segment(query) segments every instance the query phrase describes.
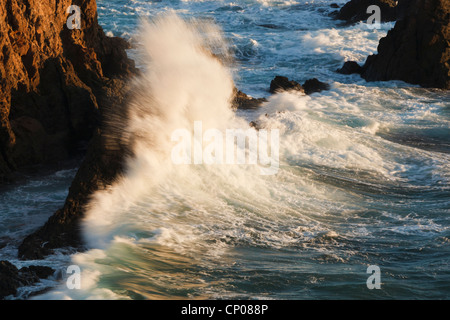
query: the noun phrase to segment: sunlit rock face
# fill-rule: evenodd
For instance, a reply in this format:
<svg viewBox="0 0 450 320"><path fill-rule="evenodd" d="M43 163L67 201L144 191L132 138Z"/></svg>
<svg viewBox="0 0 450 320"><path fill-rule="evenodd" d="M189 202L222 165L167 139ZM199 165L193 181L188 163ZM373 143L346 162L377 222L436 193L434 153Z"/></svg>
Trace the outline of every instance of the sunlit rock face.
<svg viewBox="0 0 450 320"><path fill-rule="evenodd" d="M97 10L95 0L81 1L64 0L60 1L52 0L0 0L0 182L11 178L11 173L19 168L30 165L55 162L66 158L76 150L79 142L89 140L98 124L104 97L111 96L117 93L121 83L111 79L128 75L134 71L133 63L126 57L125 49L129 46L123 39L106 36L97 21ZM78 20L74 20L76 11L68 10L71 5L78 6L80 14ZM78 29L72 22L79 23Z"/></svg>

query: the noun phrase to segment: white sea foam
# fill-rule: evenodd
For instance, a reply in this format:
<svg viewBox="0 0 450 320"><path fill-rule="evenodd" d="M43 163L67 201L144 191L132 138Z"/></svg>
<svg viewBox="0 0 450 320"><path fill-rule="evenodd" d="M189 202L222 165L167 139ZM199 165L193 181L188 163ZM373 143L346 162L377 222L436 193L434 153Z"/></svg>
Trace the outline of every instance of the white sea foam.
<svg viewBox="0 0 450 320"><path fill-rule="evenodd" d="M333 28L308 32L302 37L302 43L304 48L309 50L314 53L325 54L332 54L337 58L342 58L346 61L355 61L363 63L368 55L376 53L379 39L386 35L387 31L393 27L393 23L383 23L378 31L377 29L372 30L368 29L365 21L350 27L337 29Z"/></svg>

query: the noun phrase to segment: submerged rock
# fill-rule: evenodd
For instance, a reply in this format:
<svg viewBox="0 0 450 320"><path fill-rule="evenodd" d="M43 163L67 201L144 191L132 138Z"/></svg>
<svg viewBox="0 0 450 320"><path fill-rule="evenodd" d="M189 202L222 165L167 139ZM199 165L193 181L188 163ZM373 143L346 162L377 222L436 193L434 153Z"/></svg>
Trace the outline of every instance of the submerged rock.
<svg viewBox="0 0 450 320"><path fill-rule="evenodd" d="M450 0L412 0L405 18L397 22L394 28L388 32L387 36L381 39L378 46L378 54L369 56L363 66L362 77L368 81L402 80L412 84L416 84L426 87L432 87L446 89L450 89Z"/></svg>

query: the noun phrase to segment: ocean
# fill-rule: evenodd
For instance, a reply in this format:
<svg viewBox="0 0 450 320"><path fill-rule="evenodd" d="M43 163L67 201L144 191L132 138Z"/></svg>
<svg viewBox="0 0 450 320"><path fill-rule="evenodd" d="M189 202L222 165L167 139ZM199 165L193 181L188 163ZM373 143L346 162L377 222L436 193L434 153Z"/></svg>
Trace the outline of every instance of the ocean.
<svg viewBox="0 0 450 320"><path fill-rule="evenodd" d="M68 168L28 179L1 191L0 240L6 243L0 251L0 260L7 259L19 267L34 264L49 265L58 270L58 277L20 290L19 298L26 298L34 292L50 287L49 291L33 297L39 299L449 299L450 292L450 92L424 88L399 81L367 82L358 75L343 75L336 72L348 59L363 63L368 55L376 53L378 42L395 23L382 23L380 29L369 29L364 21L347 27L329 17L331 3L343 4L347 1L191 1L97 0L100 24L108 35L124 37L134 45L129 53L143 71L121 131L114 132L132 146L135 155L128 159L126 172L108 189L94 194L81 228L88 251L68 255L62 250L42 261L21 261L16 258L17 247L25 236L38 227L63 204L76 169ZM279 162L276 174L262 175L257 164L175 164L170 161L171 133L178 128L192 128L195 121L201 121L204 129L247 128L250 121L257 121L264 129L279 131ZM277 74L300 82L313 78L330 84L330 90L308 95L288 91L270 96L269 84ZM269 98L259 109L232 111L228 100L234 83L238 89L254 97ZM66 270L69 265L80 266L81 289L68 289ZM379 266L380 289L368 289L368 266Z"/></svg>

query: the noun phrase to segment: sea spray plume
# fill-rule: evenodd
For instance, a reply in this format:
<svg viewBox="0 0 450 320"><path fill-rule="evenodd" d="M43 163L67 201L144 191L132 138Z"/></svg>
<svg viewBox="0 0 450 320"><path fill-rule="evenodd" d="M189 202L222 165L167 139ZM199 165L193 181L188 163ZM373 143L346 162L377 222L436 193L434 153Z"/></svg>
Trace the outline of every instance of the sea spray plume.
<svg viewBox="0 0 450 320"><path fill-rule="evenodd" d="M111 141L118 140L129 151L124 174L108 189L97 192L92 196L83 225L83 234L88 245L94 247L106 247L111 240L117 228L128 228L122 224L115 223L123 211L138 200L140 195L163 178L171 169L170 153L172 146L171 135L174 130L182 128L192 131L194 121L202 121L204 128L215 128L224 130L235 117L230 104L233 94L233 81L230 73L220 60L210 51L213 47L226 54L226 46L218 27L211 24L198 21L186 22L173 13L157 16L153 21L142 21L139 36L141 46L142 72L130 85L129 102L124 109L111 113L107 122Z"/></svg>

